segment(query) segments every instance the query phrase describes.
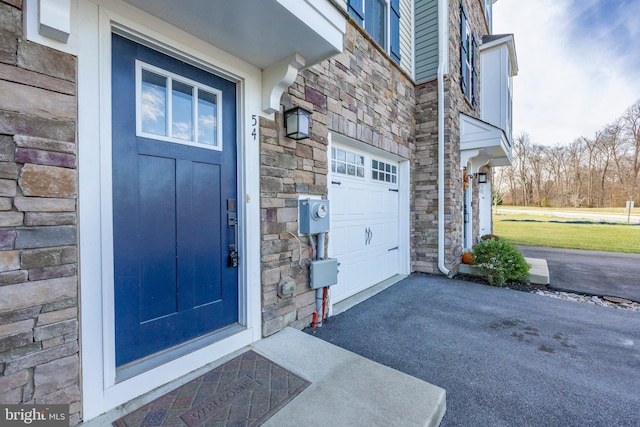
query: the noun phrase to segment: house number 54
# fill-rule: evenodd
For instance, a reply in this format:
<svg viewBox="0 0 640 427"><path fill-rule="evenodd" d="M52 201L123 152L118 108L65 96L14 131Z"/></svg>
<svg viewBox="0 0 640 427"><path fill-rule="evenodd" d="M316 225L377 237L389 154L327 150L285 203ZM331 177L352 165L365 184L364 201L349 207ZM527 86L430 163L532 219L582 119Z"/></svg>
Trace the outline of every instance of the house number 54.
<svg viewBox="0 0 640 427"><path fill-rule="evenodd" d="M252 126L251 134L254 141L256 140L257 136L257 124L258 120L257 119L257 115L253 114L251 118L251 128Z"/></svg>

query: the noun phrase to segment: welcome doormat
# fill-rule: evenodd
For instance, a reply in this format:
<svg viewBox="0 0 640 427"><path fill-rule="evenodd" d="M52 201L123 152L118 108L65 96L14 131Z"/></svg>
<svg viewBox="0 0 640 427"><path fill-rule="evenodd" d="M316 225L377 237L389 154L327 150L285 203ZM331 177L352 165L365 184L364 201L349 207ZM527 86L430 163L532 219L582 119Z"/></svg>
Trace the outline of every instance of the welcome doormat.
<svg viewBox="0 0 640 427"><path fill-rule="evenodd" d="M229 427L247 427L260 425L311 384L309 382L255 352L250 350L114 422L115 427L149 427L153 426L172 427L222 426Z"/></svg>

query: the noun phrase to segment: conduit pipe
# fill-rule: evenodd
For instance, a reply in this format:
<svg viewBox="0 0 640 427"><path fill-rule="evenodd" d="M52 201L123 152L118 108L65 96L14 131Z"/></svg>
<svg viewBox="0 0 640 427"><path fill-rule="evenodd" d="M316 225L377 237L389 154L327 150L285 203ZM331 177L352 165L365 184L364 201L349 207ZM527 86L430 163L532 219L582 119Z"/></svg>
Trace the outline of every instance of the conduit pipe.
<svg viewBox="0 0 640 427"><path fill-rule="evenodd" d="M320 287L316 289L316 306L317 320L316 324L318 327L322 326L324 319L324 303L323 305L324 297L324 288ZM316 252L318 261L325 258L325 233L319 233L317 237L317 250Z"/></svg>
<svg viewBox="0 0 640 427"><path fill-rule="evenodd" d="M438 205L438 267L441 272L446 275L450 275L450 271L445 265L445 234L444 201L445 193L444 189L445 173L444 115L444 76L448 71L448 51L449 43L448 32L449 0L439 0L438 3L439 62L437 74L438 96Z"/></svg>
<svg viewBox="0 0 640 427"><path fill-rule="evenodd" d="M314 328L321 326L324 321L325 309L325 304L327 300L328 289L325 287L316 289L316 310L313 314L313 319L310 326ZM325 233L320 233L318 236L318 240L316 248L316 259L324 259L324 251ZM309 242L313 246L315 245L313 235L309 235Z"/></svg>

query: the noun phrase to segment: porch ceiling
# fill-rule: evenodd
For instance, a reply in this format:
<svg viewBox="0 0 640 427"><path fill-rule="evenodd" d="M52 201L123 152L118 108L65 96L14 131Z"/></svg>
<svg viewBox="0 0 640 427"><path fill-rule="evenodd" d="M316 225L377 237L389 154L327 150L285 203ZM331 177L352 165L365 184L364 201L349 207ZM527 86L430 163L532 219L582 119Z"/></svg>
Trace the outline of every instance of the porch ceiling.
<svg viewBox="0 0 640 427"><path fill-rule="evenodd" d="M181 1L169 0L125 0L126 2L234 55L263 70L284 58L297 54L303 57L306 66L310 66L342 51L343 36L346 28L346 17L328 0L185 0Z"/></svg>
<svg viewBox="0 0 640 427"><path fill-rule="evenodd" d="M511 164L512 154L512 150L511 145L502 129L488 123L464 114L460 114L460 132L461 166L465 168L470 161L472 165L472 173L476 173L478 168L487 164L494 166L507 166Z"/></svg>

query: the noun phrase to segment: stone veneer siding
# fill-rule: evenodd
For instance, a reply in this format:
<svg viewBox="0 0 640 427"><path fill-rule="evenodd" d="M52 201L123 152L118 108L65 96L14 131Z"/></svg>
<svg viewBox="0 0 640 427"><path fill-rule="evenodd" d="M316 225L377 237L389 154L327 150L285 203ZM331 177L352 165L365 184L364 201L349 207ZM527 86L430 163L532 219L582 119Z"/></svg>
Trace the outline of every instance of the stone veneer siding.
<svg viewBox="0 0 640 427"><path fill-rule="evenodd" d="M282 97L283 107L300 106L312 111L312 138L296 141L284 137L282 114L276 114L275 121L264 119L260 120L261 168L261 241L263 335L268 336L288 326L302 328L310 324L315 307L315 291L309 287L309 273L306 267L310 251L303 251L303 268L298 265L301 256L297 240L289 233L298 234L298 198L302 195L327 196L328 153L327 148L329 132L341 134L405 158L409 160L414 149L415 99L413 82L354 22L348 21L343 53L301 72L295 82ZM295 282L295 293L289 297L279 293L281 285ZM303 238L303 250L307 243Z"/></svg>
<svg viewBox="0 0 640 427"><path fill-rule="evenodd" d="M22 0L0 0L0 403L70 404L70 425L76 425L80 419L78 320L77 237L76 220L77 175L76 162L76 61L75 57L23 40Z"/></svg>
<svg viewBox="0 0 640 427"><path fill-rule="evenodd" d="M479 107L474 109L462 93L460 82L461 77L460 54L460 31L451 30L450 35L450 49L449 56L451 77L455 82L450 93L452 113L451 118L454 137L451 142L457 142L457 153L460 153L459 146L460 136L459 115L462 113L480 120L480 112ZM483 8L483 2L479 0L461 0L466 3L467 17L471 30L476 36L478 44L481 45L482 37L488 33L488 28ZM477 180L474 180L472 188L472 227L473 231L472 242L476 242L479 237L479 196ZM450 24L451 28L460 28L460 3L455 1L450 3ZM476 87L478 100L481 96L482 89L479 83L481 77L480 58L477 58L478 82ZM459 264L460 256L456 253L456 269ZM460 245L462 245L463 234L461 228L460 233ZM481 171L487 171L489 168L483 167ZM462 216L462 197L460 203ZM457 165L460 162L458 158Z"/></svg>
<svg viewBox="0 0 640 427"><path fill-rule="evenodd" d="M437 182L438 160L437 142L438 132L437 124L438 108L437 79L419 84L416 88L416 148L412 164L414 208L412 212L412 268L416 271L431 273L438 273L437 257L438 241ZM445 76L444 114L445 164L445 267L456 272L461 260L463 240L463 173L460 164L460 133L459 118L460 112L479 119L479 110L473 108L463 95L460 84L461 75L460 54L460 1L451 1L449 5L449 74ZM480 0L464 0L466 5L470 26L480 42L482 37L488 31ZM473 203L474 233L479 229L478 188L473 185ZM481 70L477 70L479 80ZM478 86L478 97L481 90Z"/></svg>

